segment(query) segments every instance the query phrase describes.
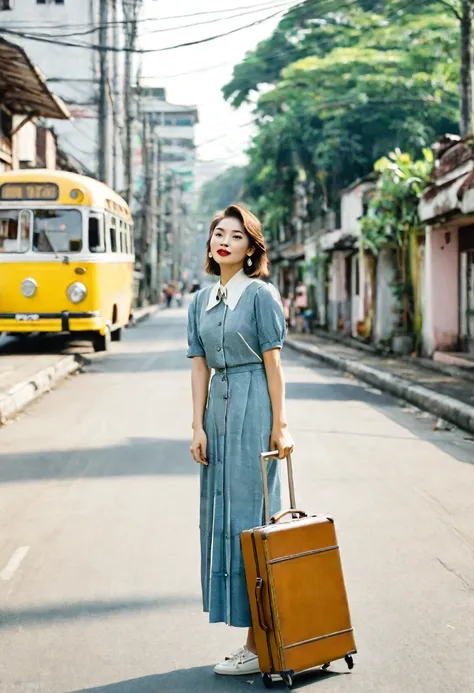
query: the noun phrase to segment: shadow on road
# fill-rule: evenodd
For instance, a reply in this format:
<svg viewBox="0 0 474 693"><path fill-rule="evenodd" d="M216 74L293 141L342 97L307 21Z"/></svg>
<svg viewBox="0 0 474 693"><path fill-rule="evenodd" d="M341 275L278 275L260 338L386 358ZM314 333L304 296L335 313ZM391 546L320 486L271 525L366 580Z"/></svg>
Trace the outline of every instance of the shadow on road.
<svg viewBox="0 0 474 693"><path fill-rule="evenodd" d="M46 605L38 608L22 609L8 609L0 611L0 630L12 628L16 629L33 625L42 625L70 621L107 618L126 613L178 608L201 604L200 596L173 596L152 598L106 601L84 601L54 605Z"/></svg>
<svg viewBox="0 0 474 693"><path fill-rule="evenodd" d="M387 399L382 396L369 391L362 386L354 384L347 384L334 382L324 383L294 383L290 381L287 383L286 392L287 399L302 400L337 401L362 401L369 404L379 406L387 406L389 403Z"/></svg>
<svg viewBox="0 0 474 693"><path fill-rule="evenodd" d="M228 677L213 675L213 666L204 666L187 669L181 669L169 672L137 678L101 686L73 691L68 693L234 693L235 691L248 690L250 684L255 684L256 690L265 690L260 680L260 675ZM342 675L337 672L326 672L318 669L296 676L293 690L301 689L311 684L317 683L329 678ZM274 683L274 691L287 691L286 687L281 680L276 679Z"/></svg>
<svg viewBox="0 0 474 693"><path fill-rule="evenodd" d="M199 472L197 464L192 460L189 450L189 442L184 440L151 438L130 438L125 444L100 448L49 450L28 453L0 454L0 484L25 481L58 479L150 476L159 475L195 475Z"/></svg>

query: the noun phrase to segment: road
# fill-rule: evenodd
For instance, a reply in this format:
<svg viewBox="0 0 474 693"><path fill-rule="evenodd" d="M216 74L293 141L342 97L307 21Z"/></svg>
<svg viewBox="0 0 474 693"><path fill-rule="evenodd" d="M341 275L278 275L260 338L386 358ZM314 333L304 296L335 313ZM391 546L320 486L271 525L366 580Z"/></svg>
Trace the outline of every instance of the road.
<svg viewBox="0 0 474 693"><path fill-rule="evenodd" d="M190 410L189 364L185 358L185 311L166 310L126 334L108 356L92 359L84 374L74 377L0 431L0 693L229 693L264 689L258 677L219 678L212 674L213 665L243 642L244 632L221 625L209 625L200 604L198 529L198 469L189 454ZM336 520L359 654L351 674L338 662L328 674L317 672L297 678L295 689L328 693L455 693L473 691L474 557L474 444L461 432L433 431L431 419L329 368L286 351L284 359L288 384L289 421L296 442L295 475L298 505L309 511L330 512Z"/></svg>

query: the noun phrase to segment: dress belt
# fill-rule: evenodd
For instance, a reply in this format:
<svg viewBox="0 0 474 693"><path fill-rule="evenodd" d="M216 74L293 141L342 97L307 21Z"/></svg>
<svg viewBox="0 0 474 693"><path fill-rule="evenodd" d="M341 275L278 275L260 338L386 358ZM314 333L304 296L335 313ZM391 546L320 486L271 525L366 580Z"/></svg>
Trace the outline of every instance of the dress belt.
<svg viewBox="0 0 474 693"><path fill-rule="evenodd" d="M252 371L264 370L264 364L245 364L247 365L229 366L221 368L215 368L216 373L226 373L227 375L231 375L235 373L251 372Z"/></svg>

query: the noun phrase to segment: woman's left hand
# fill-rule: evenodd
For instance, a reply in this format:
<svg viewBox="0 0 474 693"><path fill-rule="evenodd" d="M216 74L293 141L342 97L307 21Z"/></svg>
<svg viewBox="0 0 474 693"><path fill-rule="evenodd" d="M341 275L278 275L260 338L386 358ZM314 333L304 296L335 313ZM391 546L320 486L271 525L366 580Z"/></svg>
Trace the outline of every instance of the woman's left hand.
<svg viewBox="0 0 474 693"><path fill-rule="evenodd" d="M270 450L278 450L278 459L283 459L293 452L294 446L294 442L287 428L280 427L278 428L273 428L270 441Z"/></svg>

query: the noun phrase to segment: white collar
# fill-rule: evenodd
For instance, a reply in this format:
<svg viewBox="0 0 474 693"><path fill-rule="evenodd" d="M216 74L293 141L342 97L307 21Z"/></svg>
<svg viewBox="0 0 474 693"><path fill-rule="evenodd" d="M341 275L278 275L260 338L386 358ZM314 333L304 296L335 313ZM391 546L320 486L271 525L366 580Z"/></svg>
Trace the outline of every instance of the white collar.
<svg viewBox="0 0 474 693"><path fill-rule="evenodd" d="M258 281L257 279L247 276L242 268L224 287L219 282L211 288L209 299L206 310L210 310L220 303L221 299L232 310L234 310L247 287L252 283Z"/></svg>

